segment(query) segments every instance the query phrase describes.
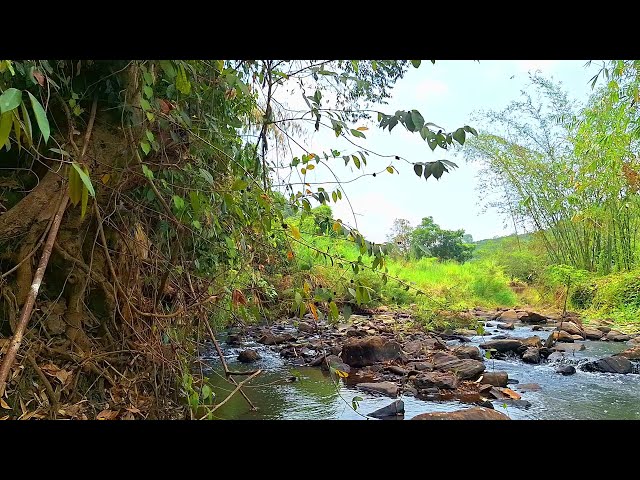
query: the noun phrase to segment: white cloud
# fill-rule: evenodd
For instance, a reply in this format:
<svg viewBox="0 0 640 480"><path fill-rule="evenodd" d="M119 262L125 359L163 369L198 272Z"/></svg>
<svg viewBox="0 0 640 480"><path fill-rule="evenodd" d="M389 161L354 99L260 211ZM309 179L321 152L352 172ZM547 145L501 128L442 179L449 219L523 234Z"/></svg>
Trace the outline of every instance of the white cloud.
<svg viewBox="0 0 640 480"><path fill-rule="evenodd" d="M447 84L439 80L433 79L426 79L418 84L416 88L416 93L415 95L418 100L431 100L440 99L445 96L446 96L449 91Z"/></svg>

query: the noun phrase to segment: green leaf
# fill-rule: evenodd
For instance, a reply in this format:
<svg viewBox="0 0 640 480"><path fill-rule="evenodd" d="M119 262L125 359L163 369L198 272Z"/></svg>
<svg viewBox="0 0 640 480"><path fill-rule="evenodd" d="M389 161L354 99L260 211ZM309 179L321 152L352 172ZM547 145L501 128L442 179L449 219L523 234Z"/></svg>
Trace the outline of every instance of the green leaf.
<svg viewBox="0 0 640 480"><path fill-rule="evenodd" d="M243 180L238 178L239 179L236 179L232 185L232 190L242 190L246 188L248 184L247 182Z"/></svg>
<svg viewBox="0 0 640 480"><path fill-rule="evenodd" d="M27 92L30 98L32 107L35 115L38 126L43 136L46 145L50 135L50 126L44 109L38 100L29 92Z"/></svg>
<svg viewBox="0 0 640 480"><path fill-rule="evenodd" d="M301 238L301 234L297 226L293 225L290 225L290 230L291 228L292 235L295 239L299 239Z"/></svg>
<svg viewBox="0 0 640 480"><path fill-rule="evenodd" d="M162 69L167 75L167 77L171 80L176 77L176 72L171 61L167 60L161 60L159 63Z"/></svg>
<svg viewBox="0 0 640 480"><path fill-rule="evenodd" d="M84 219L86 213L88 202L88 189L85 184L82 186L81 195L81 219ZM86 167L84 166L83 170L87 171Z"/></svg>
<svg viewBox="0 0 640 480"><path fill-rule="evenodd" d="M4 147L8 140L13 122L13 114L10 112L6 112L1 115L0 120L0 149Z"/></svg>
<svg viewBox="0 0 640 480"><path fill-rule="evenodd" d="M361 131L354 129L350 129L351 134L356 137L361 138L366 138L366 137Z"/></svg>
<svg viewBox="0 0 640 480"><path fill-rule="evenodd" d="M26 106L23 101L20 106L21 108L24 126L23 127L24 132L26 137L31 144L33 143L32 128L31 120L27 110Z"/></svg>
<svg viewBox="0 0 640 480"><path fill-rule="evenodd" d="M148 155L151 149L149 142L145 141L141 141L140 144L141 148L145 154L146 155Z"/></svg>
<svg viewBox="0 0 640 480"><path fill-rule="evenodd" d="M412 116L410 112L407 112L404 116L404 122L407 129L411 132L415 132L417 129L413 122Z"/></svg>
<svg viewBox="0 0 640 480"><path fill-rule="evenodd" d="M462 128L466 131L476 136L478 135L476 130L474 128L467 125L466 125Z"/></svg>
<svg viewBox="0 0 640 480"><path fill-rule="evenodd" d="M78 173L76 169L73 168L69 170L69 197L71 201L74 206L78 204L81 200L83 187L82 182Z"/></svg>
<svg viewBox="0 0 640 480"><path fill-rule="evenodd" d="M155 141L155 137L153 133L149 130L147 129L145 133L147 138L148 138L149 142L153 143Z"/></svg>
<svg viewBox="0 0 640 480"><path fill-rule="evenodd" d="M180 65L180 69L175 82L176 87L182 94L187 95L191 92L191 85L186 76L186 72L183 65Z"/></svg>
<svg viewBox="0 0 640 480"><path fill-rule="evenodd" d="M302 303L303 299L300 293L299 292L295 292L295 301L296 305L300 305Z"/></svg>
<svg viewBox="0 0 640 480"><path fill-rule="evenodd" d="M352 154L352 158L355 165L359 170L361 166L360 160L357 156L353 155Z"/></svg>
<svg viewBox="0 0 640 480"><path fill-rule="evenodd" d="M177 195L173 195L172 199L175 206L177 210L182 211L185 207L185 203L183 198Z"/></svg>
<svg viewBox="0 0 640 480"><path fill-rule="evenodd" d="M337 203L338 197L336 192L334 190L332 193L332 198L334 203Z"/></svg>
<svg viewBox="0 0 640 480"><path fill-rule="evenodd" d="M152 170L147 167L148 166L143 164L142 167L143 172L146 178L151 179L151 181L154 177L154 174Z"/></svg>
<svg viewBox="0 0 640 480"><path fill-rule="evenodd" d="M201 390L202 396L203 401L205 401L209 398L213 398L213 393L211 389L208 385L204 385Z"/></svg>
<svg viewBox="0 0 640 480"><path fill-rule="evenodd" d="M338 319L339 315L338 307L334 301L331 301L329 304L330 318L333 319Z"/></svg>
<svg viewBox="0 0 640 480"><path fill-rule="evenodd" d="M421 62L421 60L411 60L411 62L414 67L414 68L418 68L420 66Z"/></svg>
<svg viewBox="0 0 640 480"><path fill-rule="evenodd" d="M462 128L458 128L452 135L453 139L456 140L459 144L463 145L465 141L466 134L464 129Z"/></svg>
<svg viewBox="0 0 640 480"><path fill-rule="evenodd" d="M415 109L410 112L411 114L411 118L416 130L420 130L423 128L424 124L424 119L422 115Z"/></svg>
<svg viewBox="0 0 640 480"><path fill-rule="evenodd" d="M85 186L92 197L95 198L95 192L91 181L88 175L88 171L85 173L78 163L74 162L73 161L72 165L79 175L82 182Z"/></svg>
<svg viewBox="0 0 640 480"><path fill-rule="evenodd" d="M22 91L15 88L8 88L0 97L0 113L4 113L12 110L16 108L20 105L22 98Z"/></svg>
<svg viewBox="0 0 640 480"><path fill-rule="evenodd" d="M210 172L207 171L202 168L200 168L199 171L201 177L211 185L215 184L214 183L214 181L213 177Z"/></svg>
<svg viewBox="0 0 640 480"><path fill-rule="evenodd" d="M385 168L387 169L386 170L390 173L393 174L394 172L394 171L393 167L389 166Z"/></svg>
<svg viewBox="0 0 640 480"><path fill-rule="evenodd" d="M421 175L422 177L423 169L423 164L421 163L415 163L413 167L414 169L415 174L420 177Z"/></svg>
<svg viewBox="0 0 640 480"><path fill-rule="evenodd" d="M144 93L147 97L149 99L151 99L153 96L153 90L151 86L147 85L145 85L143 89Z"/></svg>
<svg viewBox="0 0 640 480"><path fill-rule="evenodd" d="M151 106L150 104L146 99L142 98L140 100L140 104L141 108L145 111L147 111L151 110Z"/></svg>
<svg viewBox="0 0 640 480"><path fill-rule="evenodd" d="M342 315L343 313L344 321L347 323L352 313L352 309L351 309L350 305L347 304L343 306Z"/></svg>

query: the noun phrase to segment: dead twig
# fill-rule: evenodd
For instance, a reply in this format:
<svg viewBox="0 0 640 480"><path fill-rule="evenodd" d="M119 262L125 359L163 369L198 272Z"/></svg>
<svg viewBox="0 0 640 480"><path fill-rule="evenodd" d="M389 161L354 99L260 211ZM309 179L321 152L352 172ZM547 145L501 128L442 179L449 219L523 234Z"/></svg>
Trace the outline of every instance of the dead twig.
<svg viewBox="0 0 640 480"><path fill-rule="evenodd" d="M260 368L250 376L238 384L236 387L225 399L210 410L210 413L212 413L221 407L238 391L242 388L242 386L248 382L262 372Z"/></svg>

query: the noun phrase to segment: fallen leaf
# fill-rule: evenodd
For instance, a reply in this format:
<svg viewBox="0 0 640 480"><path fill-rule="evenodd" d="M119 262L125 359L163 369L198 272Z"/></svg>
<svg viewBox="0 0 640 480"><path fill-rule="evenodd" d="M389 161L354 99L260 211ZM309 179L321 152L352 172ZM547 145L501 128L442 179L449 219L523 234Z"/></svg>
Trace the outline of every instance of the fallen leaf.
<svg viewBox="0 0 640 480"><path fill-rule="evenodd" d="M137 408L133 406L131 407L127 407L126 410L132 413L141 413L141 411Z"/></svg>
<svg viewBox="0 0 640 480"><path fill-rule="evenodd" d="M42 371L51 376L56 376L56 375L60 370L60 368L53 364L50 363L40 367Z"/></svg>
<svg viewBox="0 0 640 480"><path fill-rule="evenodd" d="M55 375L56 378L64 385L67 383L73 372L60 369Z"/></svg>
<svg viewBox="0 0 640 480"><path fill-rule="evenodd" d="M117 416L119 412L120 411L104 410L97 415L96 419L99 420L114 420Z"/></svg>
<svg viewBox="0 0 640 480"><path fill-rule="evenodd" d="M3 417L0 417L0 421L4 420L8 420L9 419L9 415L7 415Z"/></svg>
<svg viewBox="0 0 640 480"><path fill-rule="evenodd" d="M516 400L520 400L521 399L521 395L520 395L516 392L508 388L504 387L498 387L501 392L512 399Z"/></svg>
<svg viewBox="0 0 640 480"><path fill-rule="evenodd" d="M165 100L163 99L158 99L158 102L161 110L163 114L169 113L172 108L171 104Z"/></svg>
<svg viewBox="0 0 640 480"><path fill-rule="evenodd" d="M6 403L4 399L0 398L0 406L4 409L11 409L11 407Z"/></svg>
<svg viewBox="0 0 640 480"><path fill-rule="evenodd" d="M45 78L39 71L35 70L34 72L33 70L33 75L39 84L40 86L44 86Z"/></svg>
<svg viewBox="0 0 640 480"><path fill-rule="evenodd" d="M110 178L110 174L104 174L101 178L102 183L106 185L109 182Z"/></svg>
<svg viewBox="0 0 640 480"><path fill-rule="evenodd" d="M315 320L318 320L318 315L316 307L314 303L309 303L308 305L311 312Z"/></svg>

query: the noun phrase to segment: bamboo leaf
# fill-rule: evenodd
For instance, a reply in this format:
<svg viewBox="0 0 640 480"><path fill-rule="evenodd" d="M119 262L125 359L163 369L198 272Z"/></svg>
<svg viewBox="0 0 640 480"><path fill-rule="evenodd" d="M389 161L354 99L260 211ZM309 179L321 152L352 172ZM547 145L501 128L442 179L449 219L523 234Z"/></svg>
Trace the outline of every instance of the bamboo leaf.
<svg viewBox="0 0 640 480"><path fill-rule="evenodd" d="M82 182L86 187L88 189L88 193L95 199L95 191L91 182L90 178L88 174L88 170L84 167L85 172L80 166L80 165L73 161L72 166L77 172Z"/></svg>
<svg viewBox="0 0 640 480"><path fill-rule="evenodd" d="M29 92L27 92L30 98L32 107L35 115L38 126L43 136L46 145L50 135L50 127L45 110L37 99Z"/></svg>
<svg viewBox="0 0 640 480"><path fill-rule="evenodd" d="M5 146L9 138L11 130L12 124L13 114L9 112L6 112L1 115L0 120L0 149Z"/></svg>
<svg viewBox="0 0 640 480"><path fill-rule="evenodd" d="M8 88L0 97L0 113L8 112L16 108L20 105L22 97L22 91L15 88Z"/></svg>

